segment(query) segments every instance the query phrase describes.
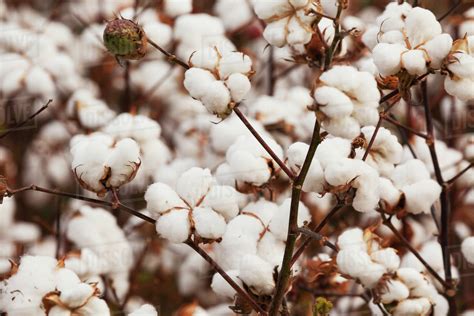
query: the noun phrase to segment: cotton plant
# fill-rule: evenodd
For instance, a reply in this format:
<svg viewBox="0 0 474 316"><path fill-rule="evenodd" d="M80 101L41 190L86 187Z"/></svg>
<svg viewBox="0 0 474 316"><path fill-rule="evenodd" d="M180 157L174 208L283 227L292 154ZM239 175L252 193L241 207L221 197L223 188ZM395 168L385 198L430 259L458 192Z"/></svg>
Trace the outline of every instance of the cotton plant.
<svg viewBox="0 0 474 316"><path fill-rule="evenodd" d="M268 153L261 146L256 139L249 135L242 135L237 138L235 142L227 149L226 156L226 160L223 164L219 165L216 171L216 177L219 182L234 186L239 190L239 186L243 190L246 185L259 187L265 184L279 172L280 168ZM263 137L266 142L279 158L283 158L283 149L271 136Z"/></svg>
<svg viewBox="0 0 474 316"><path fill-rule="evenodd" d="M67 224L66 236L81 252L80 257L69 257L66 261L66 266L72 269L79 275L85 279L90 280L94 280L99 275L105 275L110 281L111 286L119 299L123 299L128 292L129 284L129 275L133 262L133 255L131 245L127 239L123 231L118 225L116 220L112 214L104 209L100 208L95 208L85 205L80 205L77 209L73 208L71 217ZM83 234L86 230L87 234Z"/></svg>
<svg viewBox="0 0 474 316"><path fill-rule="evenodd" d="M287 199L280 205L261 199L244 207L238 216L230 221L220 243L216 247L215 252L216 260L237 283L243 283L250 288L252 292L258 295L266 295L271 294L275 286L274 277L274 271L282 262L289 222L290 199ZM226 298L234 298L235 292L217 273L213 278L211 286L216 293ZM300 202L299 206L298 225L302 226L311 220L311 216L305 205Z"/></svg>
<svg viewBox="0 0 474 316"><path fill-rule="evenodd" d="M174 243L184 243L192 234L196 240L211 241L221 238L226 229L227 222L238 214L239 210L237 202L235 189L229 186L218 185L208 169L193 167L182 174L177 181L175 189L163 183L155 183L148 187L144 197L147 202L147 210L157 219L156 230L160 236Z"/></svg>
<svg viewBox="0 0 474 316"><path fill-rule="evenodd" d="M474 93L471 88L474 82L474 34L455 41L447 58L447 64L446 66L448 74L445 79L444 86L447 92L448 93L464 101L470 101L474 99Z"/></svg>
<svg viewBox="0 0 474 316"><path fill-rule="evenodd" d="M139 145L132 138L124 138L116 142L112 136L101 132L96 132L88 135L77 135L72 138L70 142L72 160L71 167L77 180L82 187L87 190L95 193L99 196L104 196L108 191L117 189L121 186L133 180L141 163ZM89 154L93 151L94 155Z"/></svg>
<svg viewBox="0 0 474 316"><path fill-rule="evenodd" d="M251 88L250 77L253 73L252 68L252 62L250 57L240 52L223 52L216 48L208 50L200 50L196 52L191 56L189 61L191 68L185 72L184 86L193 98L200 100L209 112L216 115L220 118L224 119L230 114L234 106L243 100Z"/></svg>
<svg viewBox="0 0 474 316"><path fill-rule="evenodd" d="M5 280L0 283L0 291L4 294L0 299L2 310L11 315L79 315L83 316L90 315L109 315L110 311L106 302L98 296L101 294L96 289L94 284L83 283L74 272L64 267L61 262L51 257L37 256L23 256L16 270Z"/></svg>
<svg viewBox="0 0 474 316"><path fill-rule="evenodd" d="M355 68L351 66L334 66L333 68L323 73L320 77L313 95L316 103L318 117L321 122L321 126L332 135L352 139L359 135L361 126L367 126L376 125L379 117L378 110L380 95L375 78L368 72L359 71Z"/></svg>
<svg viewBox="0 0 474 316"><path fill-rule="evenodd" d="M407 3L398 4L394 2L388 4L383 14L377 18L377 25L364 35L364 41L372 51L374 61L381 76L385 77L389 76L398 75L402 85L408 80L403 77L403 71L410 76L422 76L430 70L439 70L445 57L447 57L452 45L453 40L449 34L443 32L440 24L432 12L420 7L412 7Z"/></svg>

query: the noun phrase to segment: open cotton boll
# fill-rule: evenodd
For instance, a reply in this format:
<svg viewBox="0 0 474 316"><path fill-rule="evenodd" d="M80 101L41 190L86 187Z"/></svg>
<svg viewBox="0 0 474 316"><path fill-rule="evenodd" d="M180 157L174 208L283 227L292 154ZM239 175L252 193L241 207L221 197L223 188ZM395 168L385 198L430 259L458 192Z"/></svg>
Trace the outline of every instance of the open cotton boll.
<svg viewBox="0 0 474 316"><path fill-rule="evenodd" d="M389 304L393 302L396 302L404 300L408 298L410 294L410 292L406 285L402 282L395 280L390 280L386 283L386 287L383 291L383 293L381 296L381 302L384 304Z"/></svg>
<svg viewBox="0 0 474 316"><path fill-rule="evenodd" d="M257 253L259 257L260 257L269 263L274 266L280 266L283 259L285 248L285 243L280 240L276 238L274 234L270 232L266 232L259 242L257 248Z"/></svg>
<svg viewBox="0 0 474 316"><path fill-rule="evenodd" d="M406 17L405 22L405 31L412 48L422 44L438 35L442 32L441 26L432 12L426 9L419 7L415 7L410 11Z"/></svg>
<svg viewBox="0 0 474 316"><path fill-rule="evenodd" d="M128 316L158 316L158 312L156 310L152 305L148 304L143 304L136 310L128 314ZM168 2L170 0L166 1Z"/></svg>
<svg viewBox="0 0 474 316"><path fill-rule="evenodd" d="M446 33L438 35L424 44L421 48L425 50L430 58L430 62L429 66L432 68L439 69L443 60L449 53L453 44L453 40L451 36Z"/></svg>
<svg viewBox="0 0 474 316"><path fill-rule="evenodd" d="M205 169L193 167L182 174L178 180L176 187L176 191L181 198L187 202L189 206L193 207L197 205L197 203L202 201L202 200L208 192L211 186L213 179L209 169Z"/></svg>
<svg viewBox="0 0 474 316"><path fill-rule="evenodd" d="M268 43L277 47L283 47L286 43L286 37L287 33L285 30L286 25L288 24L290 19L288 17L280 19L274 22L270 22L265 28L263 35L264 38Z"/></svg>
<svg viewBox="0 0 474 316"><path fill-rule="evenodd" d="M228 229L223 237L221 242L216 245L215 250L216 260L221 267L225 270L239 269L240 262L245 255L250 254L257 254L257 243L258 237L255 238L244 233L234 233L228 234Z"/></svg>
<svg viewBox="0 0 474 316"><path fill-rule="evenodd" d="M415 214L424 213L429 213L431 207L438 199L441 192L441 188L439 184L435 181L431 179L423 180L411 185L408 185L401 188L401 190L404 194L406 202L406 210L411 213Z"/></svg>
<svg viewBox="0 0 474 316"><path fill-rule="evenodd" d="M360 124L355 118L348 116L338 119L334 119L326 120L322 121L322 127L329 133L336 136L343 137L348 139L352 139L356 137L360 134Z"/></svg>
<svg viewBox="0 0 474 316"><path fill-rule="evenodd" d="M251 85L250 81L247 76L240 73L233 73L227 78L225 83L227 87L230 91L231 97L234 102L241 102L251 89Z"/></svg>
<svg viewBox="0 0 474 316"><path fill-rule="evenodd" d="M408 50L404 46L397 44L380 43L374 47L373 52L373 59L376 66L382 76L386 76L393 75L397 73L401 70L401 54Z"/></svg>
<svg viewBox="0 0 474 316"><path fill-rule="evenodd" d="M394 316L417 315L427 315L431 309L431 304L428 299L423 297L424 298L420 298L408 299L404 300L397 305L393 312Z"/></svg>
<svg viewBox="0 0 474 316"><path fill-rule="evenodd" d="M185 72L184 86L193 98L200 99L204 97L208 92L210 84L216 81L215 77L208 71L204 69L198 68L193 67Z"/></svg>
<svg viewBox="0 0 474 316"><path fill-rule="evenodd" d="M288 198L281 204L278 210L274 215L271 220L269 224L269 228L272 233L279 239L286 242L288 231L289 219L290 211L291 199ZM299 202L299 207L297 223L298 226L302 226L306 223L309 223L311 220L311 216L308 209L303 203Z"/></svg>
<svg viewBox="0 0 474 316"><path fill-rule="evenodd" d="M385 202L388 206L393 207L397 205L400 200L401 196L401 194L400 190L396 188L390 180L386 178L381 177L379 178L380 200Z"/></svg>
<svg viewBox="0 0 474 316"><path fill-rule="evenodd" d="M375 287L384 274L387 272L385 267L381 264L375 263L372 262L366 266L365 270L360 273L357 277L364 286L368 288L371 288Z"/></svg>
<svg viewBox="0 0 474 316"><path fill-rule="evenodd" d="M463 240L462 244L461 245L461 249L462 253L466 259L469 263L474 264L474 237L471 236Z"/></svg>
<svg viewBox="0 0 474 316"><path fill-rule="evenodd" d="M408 185L413 184L421 180L426 180L430 179L430 175L425 164L421 160L417 159L412 159L396 166L393 172L390 177L394 185L398 188Z"/></svg>
<svg viewBox="0 0 474 316"><path fill-rule="evenodd" d="M414 75L422 75L427 72L427 63L425 59L425 52L421 50L415 49L417 50L409 50L403 53L401 60L403 68L405 68L409 74Z"/></svg>
<svg viewBox="0 0 474 316"><path fill-rule="evenodd" d="M317 159L313 159L304 182L302 190L305 192L322 192L324 188L324 174L321 165ZM288 159L288 163L293 172L299 173L300 169L303 165L309 146L304 143L298 142L291 145L288 149L287 155Z"/></svg>
<svg viewBox="0 0 474 316"><path fill-rule="evenodd" d="M228 106L231 100L230 92L229 90L222 81L214 81L207 86L203 96L200 100L201 100L203 104L210 113L215 114L219 116L225 116L229 114L230 110Z"/></svg>
<svg viewBox="0 0 474 316"><path fill-rule="evenodd" d="M76 308L81 306L85 304L89 298L94 294L94 288L88 284L84 283L80 283L70 288L65 288L67 289L62 290L59 296L60 300L70 308Z"/></svg>
<svg viewBox="0 0 474 316"><path fill-rule="evenodd" d="M147 203L147 210L156 217L162 213L163 213L174 208L186 208L187 206L184 202L172 188L166 184L162 183L154 183L148 187L144 197Z"/></svg>
<svg viewBox="0 0 474 316"><path fill-rule="evenodd" d="M206 207L198 207L194 209L192 214L195 228L197 234L203 238L210 239L216 239L221 237L224 233L226 228L226 224L225 220L222 215L215 212L211 209Z"/></svg>
<svg viewBox="0 0 474 316"><path fill-rule="evenodd" d="M231 287L229 283L219 274L215 273L212 278L211 287L214 292L218 295L226 298L233 299L236 294L235 289ZM239 270L229 270L225 272L233 281L241 287L243 286L242 282L239 278Z"/></svg>
<svg viewBox="0 0 474 316"><path fill-rule="evenodd" d="M356 248L350 248L348 249L344 249L339 251L336 258L337 264L339 271L352 277L357 278L366 271L367 267L372 264L371 258L366 251L360 250Z"/></svg>
<svg viewBox="0 0 474 316"><path fill-rule="evenodd" d="M350 140L338 137L332 138L325 138L320 144L317 149L315 154L315 158L319 161L323 169L324 169L331 163L339 159L344 158L348 158L351 153L351 142Z"/></svg>
<svg viewBox="0 0 474 316"><path fill-rule="evenodd" d="M341 118L347 116L351 114L353 110L353 104L348 96L339 90L335 88L327 86L323 86L315 90L314 95L315 100L319 105L320 110L330 118Z"/></svg>
<svg viewBox="0 0 474 316"><path fill-rule="evenodd" d="M395 249L391 248L385 248L371 253L370 255L372 260L382 265L386 268L388 272L393 272L399 268L400 264L400 258L397 254Z"/></svg>
<svg viewBox="0 0 474 316"><path fill-rule="evenodd" d="M240 52L231 52L233 53L226 54L220 58L218 67L219 77L223 80L227 79L230 75L239 73L242 74L247 74L251 72L252 66L252 62L250 57Z"/></svg>
<svg viewBox="0 0 474 316"><path fill-rule="evenodd" d="M363 251L367 251L367 246L364 240L364 232L358 228L346 229L337 239L337 244L340 250L344 250L355 249Z"/></svg>
<svg viewBox="0 0 474 316"><path fill-rule="evenodd" d="M263 259L256 255L245 255L242 259L239 269L239 277L250 289L254 293L258 295L270 295L273 291L275 284L273 277L273 267Z"/></svg>
<svg viewBox="0 0 474 316"><path fill-rule="evenodd" d="M130 178L133 178L140 164L140 150L138 145L132 138L125 138L116 143L108 158L105 163L105 166L110 167L111 173L107 181L107 186L118 187L130 181Z"/></svg>
<svg viewBox="0 0 474 316"><path fill-rule="evenodd" d="M223 186L214 185L210 189L203 201L201 206L208 206L220 214L228 221L238 215L239 211L237 192L233 187L229 186Z"/></svg>
<svg viewBox="0 0 474 316"><path fill-rule="evenodd" d="M426 281L424 277L420 272L415 269L406 267L402 268L400 268L396 271L396 275L398 279L399 279L410 289L414 289L414 288L422 286Z"/></svg>
<svg viewBox="0 0 474 316"><path fill-rule="evenodd" d="M190 226L188 216L188 210L178 209L174 209L169 212L160 216L156 223L156 230L159 235L164 238L174 243L181 243L187 240L189 236L190 232Z"/></svg>
<svg viewBox="0 0 474 316"><path fill-rule="evenodd" d="M135 115L128 113L121 113L104 128L104 131L108 134L110 134L119 139L129 137L141 144L145 143L149 141L159 139L161 132L161 127L156 121L144 115Z"/></svg>

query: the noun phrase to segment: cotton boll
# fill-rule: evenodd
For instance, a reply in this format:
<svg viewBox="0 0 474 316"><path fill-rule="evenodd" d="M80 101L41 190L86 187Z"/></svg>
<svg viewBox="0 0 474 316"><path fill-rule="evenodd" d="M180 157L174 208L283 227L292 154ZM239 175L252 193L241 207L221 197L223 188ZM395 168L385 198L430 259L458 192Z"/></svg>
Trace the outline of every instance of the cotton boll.
<svg viewBox="0 0 474 316"><path fill-rule="evenodd" d="M399 279L410 289L412 289L423 285L426 281L424 277L420 272L415 269L407 267L403 267L405 268L400 268L396 271L396 275L398 279Z"/></svg>
<svg viewBox="0 0 474 316"><path fill-rule="evenodd" d="M430 68L439 69L443 60L449 53L453 44L453 40L449 34L444 33L437 36L427 42L422 47L427 53L430 59L430 65L429 63Z"/></svg>
<svg viewBox="0 0 474 316"><path fill-rule="evenodd" d="M421 75L427 72L426 59L425 61L424 51L420 50L409 50L402 54L402 62L403 68L405 68L409 74L414 75Z"/></svg>
<svg viewBox="0 0 474 316"><path fill-rule="evenodd" d="M336 258L337 264L339 271L352 277L356 278L360 275L364 273L369 265L373 264L370 257L366 251L359 250L355 248L351 248L345 249L339 251Z"/></svg>
<svg viewBox="0 0 474 316"><path fill-rule="evenodd" d="M404 300L398 304L393 312L394 316L417 315L427 315L431 309L431 305L430 301L426 298L418 298L414 299L408 299Z"/></svg>
<svg viewBox="0 0 474 316"><path fill-rule="evenodd" d="M301 168L303 164L309 148L309 145L302 142L296 142L289 146L288 150L287 151L287 157L289 166L294 170L298 170Z"/></svg>
<svg viewBox="0 0 474 316"><path fill-rule="evenodd" d="M280 266L283 259L285 248L285 243L275 237L273 233L269 232L266 232L259 242L257 248L257 252L258 256L274 266Z"/></svg>
<svg viewBox="0 0 474 316"><path fill-rule="evenodd" d="M199 201L200 203L210 189L213 179L209 169L205 169L194 167L185 172L181 175L177 182L176 188L176 192L192 207L196 206Z"/></svg>
<svg viewBox="0 0 474 316"><path fill-rule="evenodd" d="M430 179L428 180L423 180L411 185L408 185L401 188L401 191L404 193L406 202L406 210L411 213L415 214L424 213L429 213L431 207L436 201L438 199L441 192L441 186L435 181Z"/></svg>
<svg viewBox="0 0 474 316"><path fill-rule="evenodd" d="M464 101L469 101L474 99L474 92L471 88L473 84L473 80L466 78L455 80L451 79L448 75L445 79L444 86L446 90L449 94L458 98Z"/></svg>
<svg viewBox="0 0 474 316"><path fill-rule="evenodd" d="M285 28L289 21L289 20L288 16L287 18L283 18L274 22L267 24L263 33L263 36L268 43L277 47L283 47L286 43L286 33Z"/></svg>
<svg viewBox="0 0 474 316"><path fill-rule="evenodd" d="M374 62L377 68L382 76L386 76L393 75L399 72L401 68L401 54L407 50L403 45L397 44L379 43L374 47L373 52L373 56Z"/></svg>
<svg viewBox="0 0 474 316"><path fill-rule="evenodd" d="M200 99L204 97L208 92L209 87L211 83L215 82L215 77L209 71L202 69L193 67L186 71L184 81L184 86L191 96L195 98Z"/></svg>
<svg viewBox="0 0 474 316"><path fill-rule="evenodd" d="M421 160L417 159L412 159L407 161L402 164L397 165L390 177L394 185L398 188L408 185L413 184L421 180L426 180L430 179L430 175L425 165Z"/></svg>
<svg viewBox="0 0 474 316"><path fill-rule="evenodd" d="M251 59L246 55L240 52L233 52L223 56L219 61L219 67L218 69L220 78L225 80L232 74L240 73L242 74L246 74L250 73L252 65Z"/></svg>
<svg viewBox="0 0 474 316"><path fill-rule="evenodd" d="M353 104L348 96L339 90L332 87L324 86L315 90L314 97L316 101L319 105L319 109L330 118L342 118L347 116L351 114L353 110Z"/></svg>
<svg viewBox="0 0 474 316"><path fill-rule="evenodd" d="M232 187L228 186L221 186L214 185L210 189L203 201L201 205L211 207L212 209L220 214L228 221L237 216L239 210L237 194L236 190Z"/></svg>
<svg viewBox="0 0 474 316"><path fill-rule="evenodd" d="M268 19L276 15L281 15L287 12L291 11L292 7L288 0L276 0L271 2L264 2L256 1L254 8L255 12L260 19Z"/></svg>
<svg viewBox="0 0 474 316"><path fill-rule="evenodd" d="M140 164L140 149L137 143L130 138L124 138L116 143L114 148L105 163L106 166L110 167L111 171L110 177L108 179L107 184L112 187L118 187L125 183L129 182L133 179Z"/></svg>
<svg viewBox="0 0 474 316"><path fill-rule="evenodd" d="M50 75L44 70L40 67L35 66L27 74L25 78L26 88L28 92L34 95L38 95L47 98L55 95L55 85Z"/></svg>
<svg viewBox="0 0 474 316"><path fill-rule="evenodd" d="M433 303L433 312L434 316L438 316L447 315L449 314L449 304L445 297L439 294L436 294L430 298L432 303Z"/></svg>
<svg viewBox="0 0 474 316"><path fill-rule="evenodd" d="M224 218L219 214L215 212L211 209L206 207L197 207L192 211L192 216L197 234L203 238L210 239L215 239L219 238L224 234L226 227L226 223Z"/></svg>
<svg viewBox="0 0 474 316"><path fill-rule="evenodd" d="M253 292L258 295L270 295L273 291L275 284L273 277L273 267L268 263L256 255L247 255L242 258L239 269L239 277L251 290Z"/></svg>
<svg viewBox="0 0 474 316"><path fill-rule="evenodd" d="M280 206L278 211L274 215L270 222L269 227L270 231L279 239L286 242L288 231L291 199L286 199ZM297 225L300 226L304 225L304 223L310 222L311 218L309 211L303 203L299 202L299 207Z"/></svg>
<svg viewBox="0 0 474 316"><path fill-rule="evenodd" d="M219 274L216 272L212 278L211 289L218 295L226 298L233 299L236 293L235 289L231 287L229 283ZM241 287L243 286L242 282L239 278L239 270L230 270L225 272L235 283Z"/></svg>
<svg viewBox="0 0 474 316"><path fill-rule="evenodd" d="M229 114L230 110L228 106L231 100L230 92L222 81L215 81L207 86L206 91L201 100L204 105L209 112L217 115L220 117L225 117Z"/></svg>
<svg viewBox="0 0 474 316"><path fill-rule="evenodd" d="M380 195L380 199L385 202L388 206L393 207L397 205L400 200L401 194L401 193L393 184L390 180L382 177L380 177L379 180Z"/></svg>
<svg viewBox="0 0 474 316"><path fill-rule="evenodd" d="M251 89L251 84L247 76L244 75L239 73L234 73L230 75L226 81L226 85L230 91L232 100L235 102L241 102L245 97Z"/></svg>
<svg viewBox="0 0 474 316"><path fill-rule="evenodd" d="M186 208L187 206L184 202L173 189L169 186L163 183L154 183L148 187L144 197L147 203L147 209L156 217L160 214L165 212L174 208Z"/></svg>
<svg viewBox="0 0 474 316"><path fill-rule="evenodd" d="M228 150L227 159L231 167L235 177L239 180L259 186L264 184L270 179L271 175L271 171L269 168L266 160L259 157L256 157L249 152L243 151L237 151L231 154L230 155Z"/></svg>
<svg viewBox="0 0 474 316"><path fill-rule="evenodd" d="M323 121L322 126L326 131L333 135L346 138L348 139L352 139L356 137L360 134L360 124L355 118L347 116L339 119L332 119L328 121Z"/></svg>
<svg viewBox="0 0 474 316"><path fill-rule="evenodd" d="M109 307L105 301L99 298L94 296L95 297L90 298L88 302L85 306L81 307L80 311L81 315L87 316L100 315L109 315L110 313Z"/></svg>
<svg viewBox="0 0 474 316"><path fill-rule="evenodd" d="M94 288L88 284L80 283L70 288L62 290L59 297L62 302L71 308L76 308L86 303L88 299L92 296L94 292Z"/></svg>
<svg viewBox="0 0 474 316"><path fill-rule="evenodd" d="M340 250L345 250L354 249L363 251L367 251L367 246L364 240L364 232L358 228L346 229L338 238L337 244Z"/></svg>
<svg viewBox="0 0 474 316"><path fill-rule="evenodd" d="M474 264L474 237L469 237L465 239L464 239L461 245L461 249L462 253L466 259L469 263Z"/></svg>
<svg viewBox="0 0 474 316"><path fill-rule="evenodd" d="M216 245L215 251L216 257L215 259L224 270L239 269L240 262L245 255L250 254L257 254L257 247L258 233L257 237L246 234L244 231L229 233L229 228L232 222L228 224L228 228L222 239L222 241ZM251 216L242 216L248 218ZM258 221L254 219L254 223Z"/></svg>
<svg viewBox="0 0 474 316"><path fill-rule="evenodd" d="M431 11L424 9L420 7L414 7L408 14L405 20L405 31L412 48L422 44L440 34L442 31L440 23L437 21L435 15Z"/></svg>
<svg viewBox="0 0 474 316"><path fill-rule="evenodd" d="M190 226L188 216L188 210L182 210L178 209L176 210L172 210L168 213L161 215L158 219L156 223L156 230L159 235L164 238L174 243L181 243L187 240L190 233Z"/></svg>
<svg viewBox="0 0 474 316"><path fill-rule="evenodd" d="M336 160L349 157L351 150L351 141L347 139L336 137L332 138L327 138L322 141L318 147L315 154L315 158L319 161L323 169L324 169L331 163Z"/></svg>
<svg viewBox="0 0 474 316"><path fill-rule="evenodd" d="M381 302L384 304L389 304L393 302L396 302L404 300L408 298L410 294L410 293L409 289L405 286L405 284L399 281L395 280L389 280L386 285L386 289L384 289L384 292L381 297Z"/></svg>
<svg viewBox="0 0 474 316"><path fill-rule="evenodd" d="M386 248L373 252L370 256L373 261L381 264L386 268L388 272L393 272L399 268L400 264L400 258L397 254L395 249L391 248Z"/></svg>
<svg viewBox="0 0 474 316"><path fill-rule="evenodd" d="M367 265L365 270L360 274L357 277L365 287L369 288L373 288L379 281L386 272L386 268L382 265L377 263L372 263L368 265Z"/></svg>

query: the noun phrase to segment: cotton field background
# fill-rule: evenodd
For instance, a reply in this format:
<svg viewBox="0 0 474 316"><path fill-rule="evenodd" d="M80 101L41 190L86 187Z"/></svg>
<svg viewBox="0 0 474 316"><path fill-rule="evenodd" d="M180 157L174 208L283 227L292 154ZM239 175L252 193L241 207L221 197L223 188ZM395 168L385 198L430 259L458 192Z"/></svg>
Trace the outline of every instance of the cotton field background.
<svg viewBox="0 0 474 316"><path fill-rule="evenodd" d="M0 316L166 315L191 316L455 315L474 316L474 0L465 0L31 0L0 0Z"/></svg>

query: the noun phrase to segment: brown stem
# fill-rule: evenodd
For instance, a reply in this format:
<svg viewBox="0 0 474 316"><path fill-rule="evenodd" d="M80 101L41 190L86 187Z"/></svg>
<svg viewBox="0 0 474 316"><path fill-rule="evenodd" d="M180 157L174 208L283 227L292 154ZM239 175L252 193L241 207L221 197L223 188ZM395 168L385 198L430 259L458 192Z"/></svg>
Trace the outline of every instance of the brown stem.
<svg viewBox="0 0 474 316"><path fill-rule="evenodd" d="M27 119L20 123L15 125L5 132L0 135L0 139L5 137L11 133L13 129L15 129L19 128L23 126L27 123L32 120L38 115L46 109L47 109L50 104L53 100L51 99L49 99L47 103L44 105L38 110L27 118Z"/></svg>
<svg viewBox="0 0 474 316"><path fill-rule="evenodd" d="M383 120L382 117L383 116L380 116L374 131L367 147L363 156L362 160L364 161L366 160L375 141L377 134L378 136L378 130L379 132Z"/></svg>
<svg viewBox="0 0 474 316"><path fill-rule="evenodd" d="M322 230L329 221L340 209L344 207L343 203L338 205L334 206L326 215L323 219L313 231L313 232L318 233ZM311 238L306 238L301 245L295 252L292 258L291 262L291 266L295 265L294 264L299 258L303 253L306 248L308 247L312 240Z"/></svg>
<svg viewBox="0 0 474 316"><path fill-rule="evenodd" d="M425 261L425 260L419 253L410 243L410 242L403 237L403 236L396 228L392 223L389 218L387 218L385 214L381 213L384 225L388 227L405 247L409 249L415 256L425 267L430 274L443 285L446 289L450 289L452 287Z"/></svg>
<svg viewBox="0 0 474 316"><path fill-rule="evenodd" d="M460 172L456 175L447 181L445 182L450 185L452 184L458 179L465 173L471 169L473 167L474 163L471 162L471 163Z"/></svg>
<svg viewBox="0 0 474 316"><path fill-rule="evenodd" d="M164 55L167 57L168 61L169 61L178 65L182 67L187 70L190 69L190 66L185 62L181 60L174 55L168 52L153 41L149 38L147 36L147 39L150 44Z"/></svg>
<svg viewBox="0 0 474 316"><path fill-rule="evenodd" d="M286 165L275 153L259 134L250 123L243 113L242 113L238 107L239 106L235 106L233 110L235 113L247 128L262 146L267 152L274 160L287 175L290 179L294 179L295 177L294 173L289 169Z"/></svg>
<svg viewBox="0 0 474 316"><path fill-rule="evenodd" d="M297 225L299 203L303 184L312 162L317 148L321 140L320 133L320 126L318 121L316 120L309 149L299 175L296 178L292 186L292 193L289 220L288 231L284 254L274 296L270 308L270 315L274 316L278 315L279 311L287 289L291 273L291 261L298 233L298 223Z"/></svg>
<svg viewBox="0 0 474 316"><path fill-rule="evenodd" d="M267 95L272 96L274 95L275 85L276 79L275 81L274 70L274 50L273 46L270 46L269 50L268 67L268 82Z"/></svg>
<svg viewBox="0 0 474 316"><path fill-rule="evenodd" d="M451 6L449 10L437 19L438 21L439 22L440 22L450 15L452 13L462 4L462 0L458 0L455 4ZM460 35L463 36L463 34Z"/></svg>
<svg viewBox="0 0 474 316"><path fill-rule="evenodd" d="M416 135L425 139L428 137L427 135L416 130L412 128L401 123L393 117L390 115L384 115L382 118L388 122L403 129Z"/></svg>
<svg viewBox="0 0 474 316"><path fill-rule="evenodd" d="M208 262L214 270L222 276L237 293L251 305L259 314L264 315L268 315L257 302L243 289L214 261L202 248L193 241L189 239L184 243L193 249L199 254L200 254L202 258Z"/></svg>
<svg viewBox="0 0 474 316"><path fill-rule="evenodd" d="M428 138L425 140L428 146L432 161L436 179L438 183L442 188L442 191L440 196L441 206L441 214L440 227L441 225L439 240L441 246L443 257L443 263L446 283L448 284L448 288L451 288L452 280L449 243L449 217L450 209L448 191L448 187L444 182L435 146L435 141L433 120L429 103L427 87L427 83L426 80L421 82L421 86L426 123ZM446 295L449 303L449 315L457 315L456 304L454 295Z"/></svg>

